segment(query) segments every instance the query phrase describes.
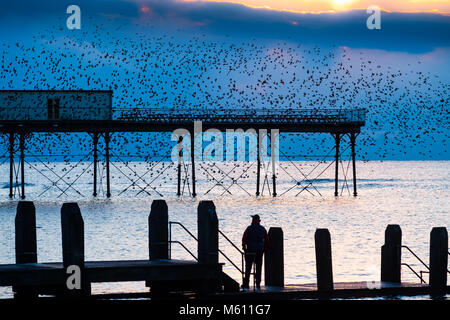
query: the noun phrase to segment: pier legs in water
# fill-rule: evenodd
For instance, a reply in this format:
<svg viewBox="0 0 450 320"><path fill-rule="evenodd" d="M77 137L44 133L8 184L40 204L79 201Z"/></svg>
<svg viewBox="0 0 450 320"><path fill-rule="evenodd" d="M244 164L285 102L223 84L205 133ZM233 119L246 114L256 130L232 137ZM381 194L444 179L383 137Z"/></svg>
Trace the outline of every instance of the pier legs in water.
<svg viewBox="0 0 450 320"><path fill-rule="evenodd" d="M106 197L109 198L111 197L111 192L110 169L110 134L107 130L104 134L105 150L104 148L106 179ZM98 146L99 138L100 134L96 132L92 134L93 140L93 196L97 198L98 192L97 182L98 180Z"/></svg>
<svg viewBox="0 0 450 320"><path fill-rule="evenodd" d="M262 142L261 141L261 136L258 129L257 136L257 173L256 192L256 196L259 196L260 194L260 181L261 157L261 153L260 146Z"/></svg>
<svg viewBox="0 0 450 320"><path fill-rule="evenodd" d="M335 178L335 190L334 194L337 198L338 194L338 190L339 172L339 158L340 140L340 134L338 133L336 134L335 135Z"/></svg>
<svg viewBox="0 0 450 320"><path fill-rule="evenodd" d="M25 199L25 170L24 161L25 157L24 153L25 145L25 135L24 133L20 133L19 139L20 157L21 180L21 199Z"/></svg>
<svg viewBox="0 0 450 320"><path fill-rule="evenodd" d="M278 160L276 157L276 149L277 145L276 141L278 141L278 133L274 133L274 130L271 130L271 135L270 133L271 139L271 143L270 141L271 147L271 153L272 171L273 194L272 192L273 197L277 197L276 186L276 161Z"/></svg>
<svg viewBox="0 0 450 320"><path fill-rule="evenodd" d="M10 177L9 182L10 180L9 189L9 198L13 198L14 195L13 190L14 178L13 180L14 174L14 133L11 132L9 135L9 150L10 170Z"/></svg>
<svg viewBox="0 0 450 320"><path fill-rule="evenodd" d="M98 150L98 133L94 133L93 136L93 196L96 197L97 195L97 174Z"/></svg>
<svg viewBox="0 0 450 320"><path fill-rule="evenodd" d="M111 196L110 183L110 154L109 149L110 137L109 132L105 132L105 137L104 135L105 143L105 155L106 175L106 184L107 190L106 194L107 198L110 198Z"/></svg>
<svg viewBox="0 0 450 320"><path fill-rule="evenodd" d="M196 154L195 147L195 134L196 136L195 129L191 132L191 166L192 172L191 170L192 178L192 195L195 199L196 195L196 186L195 167L195 152Z"/></svg>
<svg viewBox="0 0 450 320"><path fill-rule="evenodd" d="M352 157L352 161L353 181L353 194L356 198L357 194L357 188L356 169L356 153L355 149L356 139L356 135L355 133L351 133L350 136L351 149Z"/></svg>

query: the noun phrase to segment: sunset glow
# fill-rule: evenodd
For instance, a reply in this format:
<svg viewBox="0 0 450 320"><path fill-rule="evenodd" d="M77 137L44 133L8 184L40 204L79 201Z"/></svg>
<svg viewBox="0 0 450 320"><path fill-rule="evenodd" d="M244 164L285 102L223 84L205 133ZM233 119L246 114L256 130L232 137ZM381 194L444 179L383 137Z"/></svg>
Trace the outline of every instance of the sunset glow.
<svg viewBox="0 0 450 320"><path fill-rule="evenodd" d="M280 10L307 13L315 13L335 11L344 11L358 9L366 10L370 5L376 5L387 11L398 12L428 12L450 14L450 0L362 0L201 0L199 1L220 2L228 2L246 5L248 7L265 9ZM187 2L197 1L199 0L183 0Z"/></svg>

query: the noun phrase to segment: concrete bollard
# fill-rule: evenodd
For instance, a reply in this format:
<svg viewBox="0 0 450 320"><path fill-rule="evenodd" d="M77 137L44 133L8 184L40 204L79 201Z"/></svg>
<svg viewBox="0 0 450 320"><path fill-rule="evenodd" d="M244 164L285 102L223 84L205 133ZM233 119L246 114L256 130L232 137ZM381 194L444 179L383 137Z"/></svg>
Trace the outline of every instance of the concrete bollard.
<svg viewBox="0 0 450 320"><path fill-rule="evenodd" d="M432 229L430 236L430 264L429 283L431 287L431 292L434 294L445 294L446 290L447 283L448 253L448 235L446 227L436 227Z"/></svg>
<svg viewBox="0 0 450 320"><path fill-rule="evenodd" d="M331 237L328 229L317 229L315 233L315 243L316 263L317 281L317 285L318 291L323 292L332 292L334 289L333 279L332 262Z"/></svg>
<svg viewBox="0 0 450 320"><path fill-rule="evenodd" d="M265 253L265 259L264 263L265 267L265 286L273 286L284 287L284 254L283 237L283 233L282 228L275 227L270 228L268 233L269 243L269 247Z"/></svg>
<svg viewBox="0 0 450 320"><path fill-rule="evenodd" d="M17 264L28 263L37 263L37 251L36 228L36 224L35 207L32 201L19 201L17 208L15 220L15 248L16 262ZM14 296L17 299L32 299L38 297L37 288L30 286L13 286Z"/></svg>
<svg viewBox="0 0 450 320"><path fill-rule="evenodd" d="M78 282L81 284L81 288L70 288L66 281L66 286L68 290L63 293L68 294L68 293L79 294L90 294L90 284L88 283L84 273L84 222L79 208L77 203L64 203L61 210L62 247L63 257L63 266L68 277L70 276L69 271L71 270L75 273L73 270L73 266L78 267L80 272L80 278Z"/></svg>
<svg viewBox="0 0 450 320"><path fill-rule="evenodd" d="M401 255L402 237L402 233L401 229L399 225L388 225L385 231L385 242L381 249L381 281L384 282L401 283Z"/></svg>
<svg viewBox="0 0 450 320"><path fill-rule="evenodd" d="M211 201L201 201L198 206L198 218L197 222L198 228L198 261L201 263L218 263L218 219L217 217L214 203Z"/></svg>
<svg viewBox="0 0 450 320"><path fill-rule="evenodd" d="M164 200L153 200L151 207L151 211L148 219L149 231L149 259L151 260L168 259L168 206Z"/></svg>

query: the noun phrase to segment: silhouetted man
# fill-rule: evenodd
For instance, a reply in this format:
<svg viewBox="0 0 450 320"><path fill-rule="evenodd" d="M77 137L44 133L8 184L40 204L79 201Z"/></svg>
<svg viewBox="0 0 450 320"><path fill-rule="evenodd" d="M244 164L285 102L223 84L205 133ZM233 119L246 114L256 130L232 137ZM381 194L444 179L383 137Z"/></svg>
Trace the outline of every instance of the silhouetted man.
<svg viewBox="0 0 450 320"><path fill-rule="evenodd" d="M262 260L264 252L268 247L268 237L266 229L260 225L260 219L259 215L252 215L252 224L247 227L243 235L242 242L242 246L245 253L245 273L244 282L242 286L245 290L249 288L249 280L252 267L254 262L256 266L255 280L257 289L260 289L261 275L262 264Z"/></svg>

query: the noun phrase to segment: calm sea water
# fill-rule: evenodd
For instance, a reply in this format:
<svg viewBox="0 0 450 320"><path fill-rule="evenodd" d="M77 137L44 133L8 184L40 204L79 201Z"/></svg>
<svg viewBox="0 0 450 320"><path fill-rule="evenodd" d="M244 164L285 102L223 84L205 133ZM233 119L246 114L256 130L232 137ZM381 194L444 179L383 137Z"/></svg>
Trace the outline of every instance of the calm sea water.
<svg viewBox="0 0 450 320"><path fill-rule="evenodd" d="M285 283L315 283L314 231L318 228L329 228L332 240L334 281L378 281L380 277L380 252L384 239L384 230L388 224L399 224L403 232L403 241L427 263L429 258L429 240L431 228L438 226L450 227L449 207L450 161L392 162L374 162L357 162L358 174L358 197L353 197L348 190L353 191L351 181L344 183L345 177L341 173L340 197L334 198L334 167L322 162L315 170L316 162L282 162L278 172L277 190L280 197L274 198L269 195L266 182L263 197L248 196L255 193L255 180L254 167L244 163L230 173L230 177L241 177L235 184L227 177L221 181L222 176L233 168L234 164L203 164L197 167L199 197L195 201L188 196L188 186L185 184L185 197L176 198L176 168L166 163L156 165L150 173L146 171L152 164L136 162L112 166L113 186L111 199L104 199L104 168L100 164L100 198L93 199L89 163L82 163L63 178L74 182L73 188L61 180L54 186L50 181L57 178L50 169L56 168L60 177L71 168L71 164L56 163L46 164L30 163L27 167L27 200L35 200L37 215L38 261L61 261L60 207L64 201L77 200L81 209L85 223L85 247L87 260L147 259L148 255L147 220L152 200L162 197L152 187L161 193L168 203L170 220L181 222L195 234L196 230L196 210L199 199L213 199L216 206L220 229L239 246L243 231L250 222L250 215L258 212L265 227L282 227L284 232L285 268ZM2 180L0 208L0 263L14 263L14 220L17 201L8 200L8 167L4 164L0 169ZM145 284L137 281L118 284L95 284L92 289L96 293L132 291L146 291ZM196 244L181 228L174 226L172 238L183 242L196 254ZM315 169L308 177L312 179L324 169L324 174L307 189L296 196L306 183L299 186L295 182ZM221 238L220 248L240 265L240 255ZM402 259L418 271L425 269L405 250ZM173 245L173 258L190 259L189 255L179 246ZM223 258L226 273L239 280L241 275ZM402 272L403 281L419 282L406 267ZM0 288L0 298L12 297L11 288ZM340 167L350 178L347 162ZM130 186L139 175L143 179ZM225 190L231 183L230 194ZM224 186L214 186L218 181ZM144 188L148 182L153 186Z"/></svg>

